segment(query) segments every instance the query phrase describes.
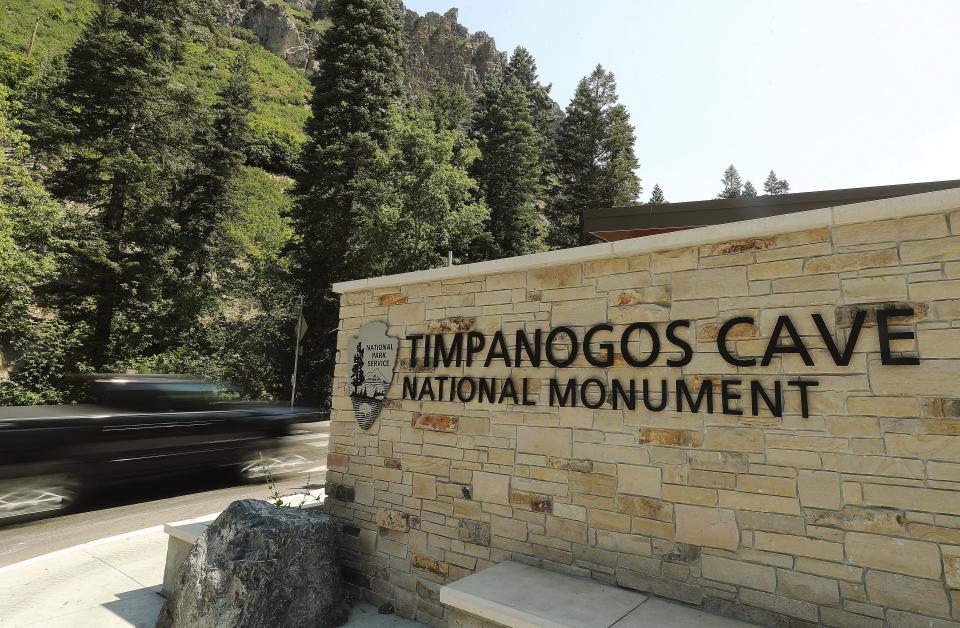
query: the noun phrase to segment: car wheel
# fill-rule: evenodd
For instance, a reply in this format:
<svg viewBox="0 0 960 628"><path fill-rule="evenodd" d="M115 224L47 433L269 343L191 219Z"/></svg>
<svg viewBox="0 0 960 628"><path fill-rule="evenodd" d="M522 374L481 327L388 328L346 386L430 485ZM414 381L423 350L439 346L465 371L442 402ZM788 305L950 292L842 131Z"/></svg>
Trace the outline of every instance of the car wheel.
<svg viewBox="0 0 960 628"><path fill-rule="evenodd" d="M305 470L309 463L305 457L294 454L285 454L275 451L264 451L250 454L241 462L239 473L242 480L249 482L253 481L264 480L268 477L277 478Z"/></svg>
<svg viewBox="0 0 960 628"><path fill-rule="evenodd" d="M10 477L0 478L0 525L54 515L65 511L75 504L81 493L81 481L76 474L68 472L55 472L22 477Z"/></svg>

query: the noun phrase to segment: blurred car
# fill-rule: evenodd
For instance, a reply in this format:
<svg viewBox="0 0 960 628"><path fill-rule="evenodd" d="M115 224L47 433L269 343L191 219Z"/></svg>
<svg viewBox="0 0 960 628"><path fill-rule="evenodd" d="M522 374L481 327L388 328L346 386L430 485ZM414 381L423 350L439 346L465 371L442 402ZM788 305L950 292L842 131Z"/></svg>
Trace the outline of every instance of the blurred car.
<svg viewBox="0 0 960 628"><path fill-rule="evenodd" d="M278 453L278 439L289 433L291 424L326 419L326 412L313 408L289 408L261 402L239 402L226 385L176 376L108 375L89 377L95 404L0 408L0 525L65 511L91 488L163 475L195 473L217 468L232 469L246 479L283 472L291 462Z"/></svg>

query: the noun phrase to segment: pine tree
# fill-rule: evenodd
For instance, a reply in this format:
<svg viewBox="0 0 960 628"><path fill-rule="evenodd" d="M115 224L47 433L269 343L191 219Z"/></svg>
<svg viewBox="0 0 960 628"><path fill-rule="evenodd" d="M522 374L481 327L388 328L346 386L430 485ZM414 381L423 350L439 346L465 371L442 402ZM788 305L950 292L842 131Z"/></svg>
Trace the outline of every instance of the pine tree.
<svg viewBox="0 0 960 628"><path fill-rule="evenodd" d="M480 150L480 157L473 165L471 172L478 182L482 196L491 212L486 230L490 236L486 257L495 258L519 255L541 249L544 227L543 218L536 206L541 187L543 145L542 136L534 126L532 112L526 91L519 79L514 76L502 81L490 81L479 99L473 119L472 132Z"/></svg>
<svg viewBox="0 0 960 628"><path fill-rule="evenodd" d="M743 190L741 196L744 198L752 198L757 196L757 191L754 185L749 180L743 185Z"/></svg>
<svg viewBox="0 0 960 628"><path fill-rule="evenodd" d="M119 310L134 293L142 300L154 297L152 272L162 273L174 234L169 217L169 201L174 179L190 168L189 131L195 105L191 92L171 79L182 52L182 32L187 16L188 0L171 0L161 3L100 0L99 8L67 54L65 80L57 87L58 117L49 124L57 130L56 149L64 158L53 176L54 190L62 197L95 208L89 215L96 221L106 254L78 277L83 283L72 288L81 296L90 296L95 304L94 325L88 343L92 366L102 368L110 359L115 339L129 337L116 329Z"/></svg>
<svg viewBox="0 0 960 628"><path fill-rule="evenodd" d="M598 65L592 73L580 81L559 130L558 159L560 186L558 197L549 210L551 222L550 244L558 248L576 246L588 241L582 230L582 212L587 209L635 203L641 190L640 181L635 172L638 165L634 152L634 131L625 108L618 100L614 76Z"/></svg>
<svg viewBox="0 0 960 628"><path fill-rule="evenodd" d="M652 205L660 205L670 203L665 198L663 191L659 184L655 184L655 185L652 191L649 203Z"/></svg>
<svg viewBox="0 0 960 628"><path fill-rule="evenodd" d="M788 194L790 188L789 183L784 179L779 179L772 168L764 184L764 188L765 194L772 195Z"/></svg>
<svg viewBox="0 0 960 628"><path fill-rule="evenodd" d="M376 179L394 127L391 117L401 95L401 63L404 49L398 11L391 0L329 0L325 14L333 23L321 36L315 55L319 65L311 80L314 88L311 104L311 116L305 128L308 138L297 183L293 220L297 241L294 259L299 283L304 294L308 319L317 321L318 328L328 330L337 328L338 300L330 289L333 282L364 275L373 260L348 259L362 216L378 212L370 197L379 198L383 190ZM336 352L334 337L327 333L305 338L304 378L319 388L305 391L306 396L325 396L323 391L329 387L331 366Z"/></svg>
<svg viewBox="0 0 960 628"><path fill-rule="evenodd" d="M505 69L505 78L517 80L526 92L531 110L533 125L542 137L543 175L548 176L552 173L557 156L557 135L562 113L560 109L550 96L551 85L540 83L535 59L527 49L518 46L513 52Z"/></svg>
<svg viewBox="0 0 960 628"><path fill-rule="evenodd" d="M364 353L362 343L358 342L352 368L351 380L351 384L354 390L358 392L365 380L364 372L363 371L364 361L363 357Z"/></svg>
<svg viewBox="0 0 960 628"><path fill-rule="evenodd" d="M724 172L723 178L721 180L723 187L717 198L723 199L734 198L740 198L743 194L743 184L737 169L731 164Z"/></svg>
<svg viewBox="0 0 960 628"><path fill-rule="evenodd" d="M191 187L180 212L181 234L180 241L181 267L195 283L204 281L207 277L214 245L211 239L216 231L223 229L225 223L236 211L231 194L231 182L238 176L245 161L245 152L251 140L250 117L254 109L254 100L249 59L243 52L232 61L228 82L220 91L212 108L213 119L209 125L204 125L195 141L201 152L197 170L189 183Z"/></svg>

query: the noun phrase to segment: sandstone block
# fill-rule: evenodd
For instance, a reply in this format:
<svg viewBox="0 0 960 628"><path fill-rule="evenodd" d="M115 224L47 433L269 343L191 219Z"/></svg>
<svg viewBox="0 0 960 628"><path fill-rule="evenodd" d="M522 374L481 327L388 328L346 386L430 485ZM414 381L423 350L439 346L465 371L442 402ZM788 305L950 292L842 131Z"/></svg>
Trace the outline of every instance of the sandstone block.
<svg viewBox="0 0 960 628"><path fill-rule="evenodd" d="M411 421L412 427L420 429L443 432L457 432L458 418L454 416L431 414L418 414L414 415Z"/></svg>
<svg viewBox="0 0 960 628"><path fill-rule="evenodd" d="M638 556L650 556L652 553L650 539L644 536L633 534L629 534L606 530L596 530L596 543L597 547L607 550Z"/></svg>
<svg viewBox="0 0 960 628"><path fill-rule="evenodd" d="M570 458L572 445L571 428L550 428L523 426L517 426L517 451L564 458Z"/></svg>
<svg viewBox="0 0 960 628"><path fill-rule="evenodd" d="M796 515L800 514L800 505L796 498L762 495L758 494L724 490L719 490L718 494L720 506L733 509Z"/></svg>
<svg viewBox="0 0 960 628"><path fill-rule="evenodd" d="M941 574L940 550L936 544L919 541L849 531L845 536L845 546L848 563L890 572L926 578L939 578Z"/></svg>
<svg viewBox="0 0 960 628"><path fill-rule="evenodd" d="M491 525L487 523L466 519L461 519L458 528L458 538L465 542L483 546L491 546Z"/></svg>
<svg viewBox="0 0 960 628"><path fill-rule="evenodd" d="M409 517L408 513L392 510L384 509L379 511L377 521L378 527L403 532L409 531Z"/></svg>
<svg viewBox="0 0 960 628"><path fill-rule="evenodd" d="M743 239L735 240L720 244L714 245L712 252L713 255L727 255L769 249L774 243L773 238L749 238Z"/></svg>
<svg viewBox="0 0 960 628"><path fill-rule="evenodd" d="M879 242L894 242L905 239L924 239L944 237L948 235L945 218L941 213L937 215L920 216L838 226L834 227L831 233L834 243L839 246L846 246Z"/></svg>
<svg viewBox="0 0 960 628"><path fill-rule="evenodd" d="M607 306L606 299L583 299L583 300L559 302L551 304L551 317L550 321L552 326L570 325L575 326L588 326L607 319Z"/></svg>
<svg viewBox="0 0 960 628"><path fill-rule="evenodd" d="M423 554L414 554L411 561L411 566L416 569L432 573L442 577L446 577L449 571L449 565L445 562L441 562Z"/></svg>
<svg viewBox="0 0 960 628"><path fill-rule="evenodd" d="M840 475L837 473L801 470L797 480L801 504L805 507L825 508L836 510L840 508L842 503Z"/></svg>
<svg viewBox="0 0 960 628"><path fill-rule="evenodd" d="M430 499L436 499L437 495L437 478L434 476L416 473L412 475L412 496L417 498Z"/></svg>
<svg viewBox="0 0 960 628"><path fill-rule="evenodd" d="M663 273L696 268L698 261L698 250L695 246L690 248L678 249L661 252L656 252L651 255L651 270L656 273Z"/></svg>
<svg viewBox="0 0 960 628"><path fill-rule="evenodd" d="M335 453L327 453L327 466L328 470L340 472L347 472L349 468L349 456Z"/></svg>
<svg viewBox="0 0 960 628"><path fill-rule="evenodd" d="M735 551L739 545L740 535L734 511L729 510L680 504L675 504L674 509L676 516L676 540L687 544L720 548Z"/></svg>
<svg viewBox="0 0 960 628"><path fill-rule="evenodd" d="M709 555L702 555L702 572L704 578L770 592L775 591L776 587L776 572L772 567Z"/></svg>
<svg viewBox="0 0 960 628"><path fill-rule="evenodd" d="M710 297L729 297L749 294L745 267L723 267L723 268L688 270L674 273L672 282L673 298L678 300L689 299L702 299Z"/></svg>
<svg viewBox="0 0 960 628"><path fill-rule="evenodd" d="M778 553L802 556L837 562L843 562L843 545L836 543L811 538L803 536L779 534L759 531L754 534L754 547L760 549Z"/></svg>
<svg viewBox="0 0 960 628"><path fill-rule="evenodd" d="M848 279L842 280L842 287L845 303L858 303L889 299L907 299L906 279L901 275Z"/></svg>
<svg viewBox="0 0 960 628"><path fill-rule="evenodd" d="M419 303L412 303L392 305L389 308L389 320L391 325L398 325L419 324L424 322L425 318L425 304L421 302Z"/></svg>
<svg viewBox="0 0 960 628"><path fill-rule="evenodd" d="M661 469L657 467L642 466L618 464L617 492L656 497L661 497Z"/></svg>
<svg viewBox="0 0 960 628"><path fill-rule="evenodd" d="M908 576L878 571L868 571L865 580L869 600L873 603L888 607L942 617L949 617L948 600L942 582L916 578Z"/></svg>
<svg viewBox="0 0 960 628"><path fill-rule="evenodd" d="M740 452L763 452L763 430L747 428L707 427L704 431L704 448L716 450Z"/></svg>
<svg viewBox="0 0 960 628"><path fill-rule="evenodd" d="M580 264L574 264L572 265L534 269L527 272L527 287L530 289L550 289L557 288L576 287L582 285L582 268Z"/></svg>
<svg viewBox="0 0 960 628"><path fill-rule="evenodd" d="M785 595L818 604L833 605L839 605L839 594L838 583L834 580L817 576L781 569L778 573L778 591Z"/></svg>
<svg viewBox="0 0 960 628"><path fill-rule="evenodd" d="M474 471L473 478L473 498L477 501L508 505L510 502L509 492L510 482L510 476L484 472Z"/></svg>
<svg viewBox="0 0 960 628"><path fill-rule="evenodd" d="M618 495L616 501L618 511L639 517L664 521L671 521L673 517L673 505L658 499L643 497L637 497L629 495Z"/></svg>
<svg viewBox="0 0 960 628"><path fill-rule="evenodd" d="M652 444L666 446L688 447L699 448L702 441L700 433L692 430L681 430L661 428L644 428L640 430L639 442L642 444Z"/></svg>
<svg viewBox="0 0 960 628"><path fill-rule="evenodd" d="M818 618L818 607L814 604L778 595L745 589L740 591L740 601L745 604L762 608L810 622L816 622Z"/></svg>
<svg viewBox="0 0 960 628"><path fill-rule="evenodd" d="M960 259L960 237L951 237L903 242L900 246L900 257L904 263L913 263Z"/></svg>

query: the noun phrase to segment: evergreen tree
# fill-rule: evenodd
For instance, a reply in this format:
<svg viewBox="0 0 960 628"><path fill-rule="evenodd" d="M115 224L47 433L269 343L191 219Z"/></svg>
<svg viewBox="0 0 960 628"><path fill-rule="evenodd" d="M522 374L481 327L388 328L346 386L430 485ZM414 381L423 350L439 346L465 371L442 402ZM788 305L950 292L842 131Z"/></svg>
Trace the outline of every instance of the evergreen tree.
<svg viewBox="0 0 960 628"><path fill-rule="evenodd" d="M558 159L560 190L557 199L549 209L551 222L550 245L560 248L575 246L588 242L582 230L582 212L587 209L635 203L641 190L640 181L635 172L638 165L634 152L634 130L629 121L629 115L624 106L618 103L614 76L598 65L592 73L580 81L559 130Z"/></svg>
<svg viewBox="0 0 960 628"><path fill-rule="evenodd" d="M723 178L721 180L723 187L717 198L723 199L730 198L740 198L743 194L743 186L741 178L736 168L731 164L724 172Z"/></svg>
<svg viewBox="0 0 960 628"><path fill-rule="evenodd" d="M659 184L655 184L655 185L652 191L649 203L652 205L656 205L667 204L669 203L665 198L663 191Z"/></svg>
<svg viewBox="0 0 960 628"><path fill-rule="evenodd" d="M527 49L518 46L513 52L505 69L505 78L517 80L526 92L532 115L533 125L542 137L543 175L548 176L552 173L557 156L557 135L562 113L560 109L550 96L551 85L540 84L535 59Z"/></svg>
<svg viewBox="0 0 960 628"><path fill-rule="evenodd" d="M187 16L187 0L171 0L161 3L100 0L99 8L66 56L66 76L55 97L60 104L58 119L50 122L60 132L56 139L61 167L53 174L54 190L62 197L95 209L88 214L97 222L105 253L77 276L82 282L73 288L80 297L90 296L94 304L92 332L88 343L90 359L95 369L104 367L116 350L112 342L127 335L117 328L120 308L133 294L142 299L155 298L153 272L162 273L170 259L169 248L176 235L170 219L170 195L175 178L190 168L189 129L195 104L191 94L171 78L180 59L182 30ZM154 311L152 318L161 330L167 323Z"/></svg>
<svg viewBox="0 0 960 628"><path fill-rule="evenodd" d="M752 198L757 196L757 191L754 185L749 180L743 185L743 190L741 196L744 198Z"/></svg>
<svg viewBox="0 0 960 628"><path fill-rule="evenodd" d="M360 260L348 254L362 216L379 211L370 201L382 197L382 184L370 176L377 176L393 128L390 113L401 97L401 63L404 49L398 12L391 0L329 0L325 14L333 23L321 36L315 55L319 65L311 80L314 88L311 104L311 115L305 129L309 139L303 153L302 171L297 180L297 201L293 213L297 242L295 254L296 273L305 297L306 316L323 333L305 336L304 380L320 388L304 392L309 396L324 396L323 390L327 389L336 349L333 336L325 332L337 327L339 299L329 290L333 282L364 275L377 258Z"/></svg>
<svg viewBox="0 0 960 628"><path fill-rule="evenodd" d="M789 183L784 179L779 179L772 168L764 184L764 192L768 195L778 195L788 193L790 188Z"/></svg>
<svg viewBox="0 0 960 628"><path fill-rule="evenodd" d="M480 191L490 211L490 218L485 230L490 235L485 257L495 258L519 255L541 249L545 227L543 218L536 205L541 189L542 161L543 151L542 136L535 127L527 92L518 78L510 77L503 81L491 81L479 98L473 120L472 132L480 151L480 157L473 165L471 172L479 184Z"/></svg>
<svg viewBox="0 0 960 628"><path fill-rule="evenodd" d="M232 62L228 82L220 91L213 107L211 123L202 127L196 141L201 150L201 156L191 184L193 192L185 196L185 202L180 212L181 234L180 239L181 267L194 282L206 281L214 245L211 239L217 230L221 230L236 210L230 194L232 180L239 175L245 160L245 151L251 140L250 117L254 108L253 92L250 82L250 63L246 54L240 54Z"/></svg>

